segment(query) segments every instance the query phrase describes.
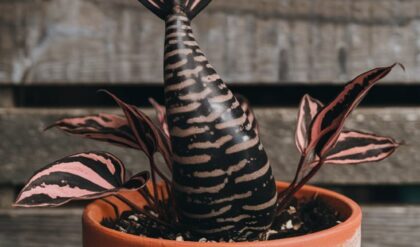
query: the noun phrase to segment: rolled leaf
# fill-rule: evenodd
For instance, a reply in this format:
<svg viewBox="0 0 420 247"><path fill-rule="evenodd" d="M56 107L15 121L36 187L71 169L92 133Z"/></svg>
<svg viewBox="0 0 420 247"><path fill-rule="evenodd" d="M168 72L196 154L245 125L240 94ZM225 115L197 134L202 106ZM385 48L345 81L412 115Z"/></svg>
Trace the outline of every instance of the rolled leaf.
<svg viewBox="0 0 420 247"><path fill-rule="evenodd" d="M335 146L327 153L327 157L325 163L332 164L356 164L380 161L390 156L396 149L399 145L396 141L388 137L384 137L373 134L356 131L342 131Z"/></svg>
<svg viewBox="0 0 420 247"><path fill-rule="evenodd" d="M357 106L372 86L378 81L389 73L396 64L394 64L388 67L380 67L366 72L358 76L347 84L345 86L341 93L329 104L323 108L319 114L315 118L311 126L311 130L310 135L308 149L314 149L316 153L322 158L335 144L343 127L344 122L353 109Z"/></svg>
<svg viewBox="0 0 420 247"><path fill-rule="evenodd" d="M297 125L295 133L295 142L298 149L300 153L304 153L308 144L308 131L313 120L318 113L322 109L323 105L320 101L318 101L307 94L302 97L299 108L298 112Z"/></svg>
<svg viewBox="0 0 420 247"><path fill-rule="evenodd" d="M152 98L149 98L149 100L150 104L154 107L156 114L157 118L161 128L168 137L170 136L168 126L166 119L166 108L162 105L161 105L156 101Z"/></svg>
<svg viewBox="0 0 420 247"><path fill-rule="evenodd" d="M21 207L35 207L58 206L73 200L85 200L98 198L117 193L121 189L137 190L145 185L149 176L147 172L140 173L133 177L133 180L125 181L125 168L122 162L117 158L111 154L103 152L87 152L69 156L56 161L37 171L29 180L18 196L14 206Z"/></svg>
<svg viewBox="0 0 420 247"><path fill-rule="evenodd" d="M145 171L138 173L132 177L122 185L122 189L120 190L136 190L143 187L149 180L150 178L150 173L146 171Z"/></svg>
<svg viewBox="0 0 420 247"><path fill-rule="evenodd" d="M140 149L125 117L113 114L101 113L97 115L78 117L70 118L66 118L58 121L46 128L47 129L55 127L65 132L91 139L112 143L121 146L137 149Z"/></svg>

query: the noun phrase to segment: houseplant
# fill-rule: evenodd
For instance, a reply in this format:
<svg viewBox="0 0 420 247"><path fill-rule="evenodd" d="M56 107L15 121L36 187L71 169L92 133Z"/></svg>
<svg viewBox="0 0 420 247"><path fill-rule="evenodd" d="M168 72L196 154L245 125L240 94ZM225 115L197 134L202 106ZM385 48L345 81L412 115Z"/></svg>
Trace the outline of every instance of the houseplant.
<svg viewBox="0 0 420 247"><path fill-rule="evenodd" d="M105 218L119 216L122 210L130 208L143 216L145 220L168 227L191 232L207 240L238 241L249 241L265 239L275 220L287 208L294 197L309 197L310 193L318 192L332 207L345 216L343 223L326 231L343 230L349 225L353 226L352 231L334 243L332 234L328 243L336 246L354 235L360 222L359 209L351 201L333 193L308 187L299 194L299 190L309 181L324 164L355 164L382 160L391 154L399 144L390 138L355 131L343 130L344 121L374 84L389 73L395 65L373 69L358 76L347 84L336 98L325 105L307 95L301 100L296 133L296 143L301 155L295 177L289 185L280 184L276 186L267 157L259 138L259 132L256 120L247 102L236 98L220 78L198 46L189 22L208 4L210 0L141 0L140 2L166 22L165 50L165 108L153 102L158 112L160 126L156 125L141 111L107 92L123 110L124 116L106 114L66 119L54 123L51 127L57 127L69 133L140 150L146 154L150 162L150 172L141 172L129 179L125 178L125 169L121 161L110 153L90 152L72 155L59 160L36 172L19 194L15 205L24 207L45 206L58 206L72 200L103 198L87 208L84 215L85 229L85 245L117 246L196 246L198 243L180 243L129 236L106 228L99 223ZM300 240L282 240L270 242L275 246L294 245L290 242L308 241L312 238L325 239L325 233L319 232ZM172 176L166 175L162 167L155 162L156 152L163 154L166 168ZM164 181L158 185L158 176Z"/></svg>

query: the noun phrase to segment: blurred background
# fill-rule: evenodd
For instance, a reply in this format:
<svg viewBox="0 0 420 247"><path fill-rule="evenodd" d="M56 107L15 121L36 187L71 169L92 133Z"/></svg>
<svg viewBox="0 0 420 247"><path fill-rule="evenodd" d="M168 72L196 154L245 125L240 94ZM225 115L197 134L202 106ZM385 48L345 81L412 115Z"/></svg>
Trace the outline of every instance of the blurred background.
<svg viewBox="0 0 420 247"><path fill-rule="evenodd" d="M215 0L193 22L193 28L202 49L221 76L236 93L240 93L249 98L261 127L262 137L277 179L291 181L299 157L294 142L294 129L298 103L305 92L327 103L337 94L345 82L369 69L398 62L404 64L406 72L397 68L375 87L349 119L346 126L395 138L406 143L392 157L380 163L348 167L324 167L312 182L344 193L362 204L364 211L363 246L418 246L420 223L420 0ZM150 96L162 102L163 96L163 57L164 23L148 11L135 0L0 0L0 246L81 246L81 232L80 217L83 204L75 204L63 209L31 210L12 210L10 206L18 191L35 170L59 158L81 151L100 150L108 151L120 157L133 173L147 168L146 157L141 153L66 135L55 130L42 132L46 126L63 117L82 115L98 112L119 112L111 100L95 91L104 88L153 115L147 100Z"/></svg>

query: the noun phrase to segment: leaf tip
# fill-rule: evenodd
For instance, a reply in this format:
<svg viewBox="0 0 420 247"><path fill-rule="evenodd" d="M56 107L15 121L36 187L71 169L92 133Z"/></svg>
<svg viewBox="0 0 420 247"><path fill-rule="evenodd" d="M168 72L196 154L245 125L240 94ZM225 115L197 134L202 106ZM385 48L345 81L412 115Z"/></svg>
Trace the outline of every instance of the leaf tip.
<svg viewBox="0 0 420 247"><path fill-rule="evenodd" d="M390 66L392 68L396 66L399 66L405 73L406 69L405 66L401 63L398 62L394 63L394 64Z"/></svg>
<svg viewBox="0 0 420 247"><path fill-rule="evenodd" d="M46 126L46 128L45 126L43 130L44 132L49 130L57 126L58 124L59 123L55 122L51 124Z"/></svg>
<svg viewBox="0 0 420 247"><path fill-rule="evenodd" d="M154 106L154 107L159 105L155 99L151 97L149 97L148 100L151 105Z"/></svg>
<svg viewBox="0 0 420 247"><path fill-rule="evenodd" d="M95 92L97 93L102 93L109 94L110 92L108 90L104 89L100 89Z"/></svg>

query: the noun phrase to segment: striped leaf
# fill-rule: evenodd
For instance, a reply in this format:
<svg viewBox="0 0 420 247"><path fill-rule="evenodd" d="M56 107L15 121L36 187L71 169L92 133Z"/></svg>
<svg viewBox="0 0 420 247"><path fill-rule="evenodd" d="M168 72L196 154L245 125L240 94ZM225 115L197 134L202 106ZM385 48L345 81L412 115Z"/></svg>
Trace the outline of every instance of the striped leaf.
<svg viewBox="0 0 420 247"><path fill-rule="evenodd" d="M305 153L308 143L308 131L313 120L318 112L322 109L323 105L320 101L318 101L307 94L302 97L299 108L298 112L297 125L295 133L295 142L298 149L301 153Z"/></svg>
<svg viewBox="0 0 420 247"><path fill-rule="evenodd" d="M156 113L157 119L159 123L161 128L168 137L170 136L169 132L169 128L166 119L166 110L165 106L161 105L156 101L152 98L149 98L150 105L151 104L154 108Z"/></svg>
<svg viewBox="0 0 420 247"><path fill-rule="evenodd" d="M125 179L125 168L122 162L117 158L111 154L102 152L88 152L86 153L80 153L63 158L48 165L35 173L29 180L18 196L14 206L21 207L33 207L58 206L73 200L85 200L98 198L117 193L120 190L136 190L142 188L147 182L149 177L148 172L143 172L136 175L131 179L127 181Z"/></svg>
<svg viewBox="0 0 420 247"><path fill-rule="evenodd" d="M153 160L153 156L156 152L160 152L165 160L168 167L171 171L172 159L172 152L169 139L161 128L155 125L151 119L147 115L142 112L136 107L132 105L127 104L111 93L107 91L102 90L114 99L115 101L123 110L134 137L141 150L143 150L150 160ZM164 176L162 173L158 175Z"/></svg>
<svg viewBox="0 0 420 247"><path fill-rule="evenodd" d="M340 133L335 145L326 155L325 163L332 164L356 164L380 161L390 156L399 145L396 141L388 137L384 137L373 134L357 131L343 130ZM312 121L317 114L322 109L323 105L321 102L307 95L302 98L298 114L298 120L296 134L296 144L300 152L303 153L306 147L307 137L307 131L310 127ZM312 163L311 167L319 161L317 157Z"/></svg>
<svg viewBox="0 0 420 247"><path fill-rule="evenodd" d="M308 149L313 150L322 158L335 144L343 127L344 121L355 107L359 104L362 99L373 85L388 74L396 64L386 67L375 68L360 75L345 85L344 89L341 92L333 101L322 109L313 121L311 128Z"/></svg>
<svg viewBox="0 0 420 247"><path fill-rule="evenodd" d="M121 146L137 149L140 149L126 119L126 118L118 115L101 113L97 115L78 117L70 118L66 118L58 121L46 128L47 129L55 127L65 132L87 138L112 143Z"/></svg>
<svg viewBox="0 0 420 247"><path fill-rule="evenodd" d="M332 164L357 164L371 162L376 162L384 159L390 156L396 149L399 145L396 141L388 137L384 137L373 134L356 131L342 131L335 146L327 153L327 157L325 163Z"/></svg>

